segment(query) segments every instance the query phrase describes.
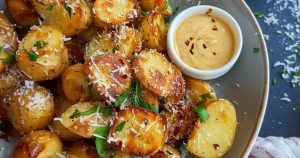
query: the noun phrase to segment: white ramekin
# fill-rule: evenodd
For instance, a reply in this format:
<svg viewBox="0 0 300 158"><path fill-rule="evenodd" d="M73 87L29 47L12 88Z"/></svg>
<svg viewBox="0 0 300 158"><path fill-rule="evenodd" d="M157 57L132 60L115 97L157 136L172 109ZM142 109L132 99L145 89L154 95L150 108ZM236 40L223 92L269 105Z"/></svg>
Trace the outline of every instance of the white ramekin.
<svg viewBox="0 0 300 158"><path fill-rule="evenodd" d="M169 56L175 65L177 65L185 75L195 78L205 80L214 79L219 77L223 75L229 71L233 66L236 62L241 52L242 47L243 43L243 39L241 30L237 22L230 14L223 10L219 8L213 6L203 5L195 6L187 9L183 11L175 17L175 19L171 22L170 27L168 33L168 37L167 41L168 51ZM209 10L207 9L212 9L212 15L221 19L225 21L233 31L236 47L235 51L231 59L228 63L223 66L216 69L210 70L202 70L194 68L184 63L176 52L175 47L175 34L180 24L191 16L199 14L204 14Z"/></svg>

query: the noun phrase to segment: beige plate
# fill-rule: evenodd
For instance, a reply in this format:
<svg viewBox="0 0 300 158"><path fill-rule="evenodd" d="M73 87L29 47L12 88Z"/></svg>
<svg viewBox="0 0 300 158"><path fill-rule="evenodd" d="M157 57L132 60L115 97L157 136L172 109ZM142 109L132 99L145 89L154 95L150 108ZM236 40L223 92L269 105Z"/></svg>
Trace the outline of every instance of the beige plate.
<svg viewBox="0 0 300 158"><path fill-rule="evenodd" d="M269 73L267 49L263 37L261 30L251 11L245 2L241 0L201 0L201 4L213 5L222 8L231 14L237 21L241 27L244 39L244 46L240 57L233 69L225 76L216 80L210 81L215 88L219 97L227 98L234 103L236 108L238 121L239 123L237 128L235 140L232 148L223 158L230 158L247 157L249 154L260 129L267 103L269 86ZM180 6L180 11L187 7L198 4L198 0L170 0L173 1L172 6ZM8 143L4 140L0 140L0 157L4 158L7 157L10 152L12 143ZM0 0L0 9L4 10L5 8L4 0ZM260 48L260 53L253 53L253 48L257 47Z"/></svg>

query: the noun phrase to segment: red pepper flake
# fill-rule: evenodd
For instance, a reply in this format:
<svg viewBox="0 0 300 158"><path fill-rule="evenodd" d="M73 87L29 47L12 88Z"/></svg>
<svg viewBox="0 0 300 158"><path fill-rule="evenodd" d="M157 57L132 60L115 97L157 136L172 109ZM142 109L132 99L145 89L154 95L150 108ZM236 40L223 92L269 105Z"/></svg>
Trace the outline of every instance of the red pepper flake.
<svg viewBox="0 0 300 158"><path fill-rule="evenodd" d="M194 42L191 47L191 50L195 49L194 48Z"/></svg>
<svg viewBox="0 0 300 158"><path fill-rule="evenodd" d="M215 150L218 150L220 146L217 144L213 144Z"/></svg>
<svg viewBox="0 0 300 158"><path fill-rule="evenodd" d="M211 19L211 22L215 23L215 19Z"/></svg>
<svg viewBox="0 0 300 158"><path fill-rule="evenodd" d="M204 44L203 43L203 48L206 49L208 47Z"/></svg>
<svg viewBox="0 0 300 158"><path fill-rule="evenodd" d="M214 52L211 53L214 55L216 55L216 53Z"/></svg>
<svg viewBox="0 0 300 158"><path fill-rule="evenodd" d="M190 37L191 42L194 38L192 37Z"/></svg>
<svg viewBox="0 0 300 158"><path fill-rule="evenodd" d="M211 14L213 10L210 8L209 8L206 13L206 15L210 16L210 14Z"/></svg>
<svg viewBox="0 0 300 158"><path fill-rule="evenodd" d="M193 56L194 53L190 48L190 52Z"/></svg>
<svg viewBox="0 0 300 158"><path fill-rule="evenodd" d="M190 42L188 39L186 42L185 40L185 44L188 46L189 46Z"/></svg>

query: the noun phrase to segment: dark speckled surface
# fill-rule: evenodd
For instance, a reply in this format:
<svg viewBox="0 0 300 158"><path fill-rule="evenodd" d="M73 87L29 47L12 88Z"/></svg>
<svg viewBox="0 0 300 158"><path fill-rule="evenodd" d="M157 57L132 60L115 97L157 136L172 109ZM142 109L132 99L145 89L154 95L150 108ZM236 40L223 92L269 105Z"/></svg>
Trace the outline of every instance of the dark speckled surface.
<svg viewBox="0 0 300 158"><path fill-rule="evenodd" d="M282 68L278 67L274 68L273 66L276 61L281 61L287 56L294 54L289 51L285 51L285 46L281 44L282 39L283 41L284 35L277 34L275 30L280 30L280 25L292 22L296 22L289 11L281 13L277 13L279 21L279 25L269 25L265 24L263 18L258 18L259 22L264 34L270 35L270 40L267 41L268 50L272 49L273 53L269 51L270 66L270 70L271 74L270 77L271 81L275 76L277 79L277 84L275 85L270 84L270 92L267 110L263 124L259 135L263 137L272 135L277 136L281 136L285 137L296 136L300 137L300 111L296 112L291 109L295 106L300 105L300 87L296 86L294 89L288 81L282 79L280 73ZM273 7L273 1L267 4L267 0L245 0L254 12L256 11L264 13L265 15L269 13L271 7ZM291 101L290 103L285 101L279 100L282 98L284 93L288 94ZM296 64L300 65L300 53L297 58ZM287 39L289 40L285 41L291 44L298 41ZM298 33L297 36L300 36Z"/></svg>

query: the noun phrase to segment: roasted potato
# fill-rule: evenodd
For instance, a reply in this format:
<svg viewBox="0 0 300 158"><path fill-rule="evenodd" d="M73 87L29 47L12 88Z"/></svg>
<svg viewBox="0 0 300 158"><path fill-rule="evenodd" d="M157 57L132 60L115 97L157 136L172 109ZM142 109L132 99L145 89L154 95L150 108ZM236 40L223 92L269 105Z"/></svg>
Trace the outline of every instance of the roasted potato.
<svg viewBox="0 0 300 158"><path fill-rule="evenodd" d="M133 156L133 155L119 151L116 151L114 152L108 157L113 158L132 158Z"/></svg>
<svg viewBox="0 0 300 158"><path fill-rule="evenodd" d="M172 13L172 9L170 5L169 0L141 0L141 4L142 8L146 11L156 11L166 16L170 16Z"/></svg>
<svg viewBox="0 0 300 158"><path fill-rule="evenodd" d="M68 149L67 154L67 158L100 158L100 157L97 152L94 146L89 144L82 141L80 141L74 144Z"/></svg>
<svg viewBox="0 0 300 158"><path fill-rule="evenodd" d="M206 100L204 104L206 104L212 101L217 100L217 97L215 92L208 82L196 79L194 79L186 77L185 79L186 83L186 97L189 102L194 106L195 106L203 99L202 95L207 95Z"/></svg>
<svg viewBox="0 0 300 158"><path fill-rule="evenodd" d="M75 63L73 64L79 63L83 63L84 59L84 53L86 44L87 43L79 38L73 38L69 41L67 41L66 40L65 45L68 50L69 57L70 63Z"/></svg>
<svg viewBox="0 0 300 158"><path fill-rule="evenodd" d="M113 105L113 104L118 97L122 94L130 87L131 83L132 76L131 73L131 67L127 60L121 57L120 55L116 54L104 54L106 55L102 55L95 58L91 58L84 66L85 67L85 71L90 79L96 87L98 91L100 94L109 105Z"/></svg>
<svg viewBox="0 0 300 158"><path fill-rule="evenodd" d="M6 66L14 62L15 55L15 51L16 51L18 45L17 40L17 35L14 29L11 24L8 20L3 13L0 12L0 74L5 71Z"/></svg>
<svg viewBox="0 0 300 158"><path fill-rule="evenodd" d="M142 101L154 106L158 109L159 109L159 104L157 96L150 91L146 89L142 92L141 100L142 98Z"/></svg>
<svg viewBox="0 0 300 158"><path fill-rule="evenodd" d="M38 14L36 12L32 7L29 1L27 0L6 0L6 3L7 9L14 20L19 26L26 27L31 26L37 24L39 24Z"/></svg>
<svg viewBox="0 0 300 158"><path fill-rule="evenodd" d="M157 113L144 109L137 107L126 107L124 110L120 111L114 119L112 124L110 128L109 135L107 142L116 148L124 152L141 156L153 154L157 152L163 145L164 141L166 126L166 120Z"/></svg>
<svg viewBox="0 0 300 158"><path fill-rule="evenodd" d="M100 126L107 125L111 119L111 116L101 112L101 109L106 108L104 103L81 102L74 105L68 108L62 115L62 123L66 128L74 133L79 135L83 137L90 138L92 137L96 128ZM94 112L86 115L81 115L81 113L88 111L96 108L96 111L92 111Z"/></svg>
<svg viewBox="0 0 300 158"><path fill-rule="evenodd" d="M81 31L88 28L89 25L92 21L92 14L90 9L88 6L87 2L84 0L75 0L63 1L35 0L31 0L31 2L35 9L39 14L45 21L44 22L45 24L50 25L57 27L61 29L64 35L68 36L72 36L77 34Z"/></svg>
<svg viewBox="0 0 300 158"><path fill-rule="evenodd" d="M4 98L4 103L8 114L11 118L12 123L16 130L22 133L27 133L34 130L43 129L48 125L52 118L54 113L54 101L52 96L50 92L46 89L42 87L35 84L31 81L25 81L24 85L21 85L11 89Z"/></svg>
<svg viewBox="0 0 300 158"><path fill-rule="evenodd" d="M176 80L178 76L177 75L175 68L175 66L170 63L164 56L154 50L143 50L134 60L132 64L133 69L136 77L143 86L158 96L163 97L168 97L175 93L176 87Z"/></svg>
<svg viewBox="0 0 300 158"><path fill-rule="evenodd" d="M59 155L62 151L62 143L58 137L54 134L48 131L36 131L30 133L20 140L17 145L14 149L12 153L12 158L29 158L33 157L40 158L59 158L58 153Z"/></svg>
<svg viewBox="0 0 300 158"><path fill-rule="evenodd" d="M107 1L101 0L96 0L94 3L92 11L93 11L95 25L101 28L110 28L116 25L125 24L127 24L133 21L137 18L139 17L141 9L137 0L125 0L121 1L117 0L111 0Z"/></svg>
<svg viewBox="0 0 300 158"><path fill-rule="evenodd" d="M206 105L206 108L210 115L210 116L204 123L198 120L188 140L186 148L193 154L198 157L213 158L220 157L228 151L232 144L234 139L236 127L237 122L235 109L231 102L224 100L217 100Z"/></svg>
<svg viewBox="0 0 300 158"><path fill-rule="evenodd" d="M175 68L176 80L175 82L176 88L174 92L170 97L166 98L166 103L170 106L178 104L182 99L184 97L186 88L185 87L185 81L180 70L177 68Z"/></svg>
<svg viewBox="0 0 300 158"><path fill-rule="evenodd" d="M172 147L168 145L164 145L158 152L153 155L150 156L150 158L181 158L181 156L179 152L179 151Z"/></svg>
<svg viewBox="0 0 300 158"><path fill-rule="evenodd" d="M93 38L99 34L101 34L101 29L100 29L93 24L91 24L88 28L82 31L78 34L78 37L86 42L88 42L92 40Z"/></svg>
<svg viewBox="0 0 300 158"><path fill-rule="evenodd" d="M166 50L167 32L167 27L163 15L157 12L152 12L148 13L141 23L139 27L139 31L142 33L143 41L143 47L145 48L152 49L156 49L159 51L164 51Z"/></svg>
<svg viewBox="0 0 300 158"><path fill-rule="evenodd" d="M59 76L68 65L68 53L65 47L63 39L63 35L60 30L50 26L44 25L40 25L42 26L37 27L29 32L23 39L17 51L16 56L17 64L21 71L32 80L41 81L53 79Z"/></svg>

